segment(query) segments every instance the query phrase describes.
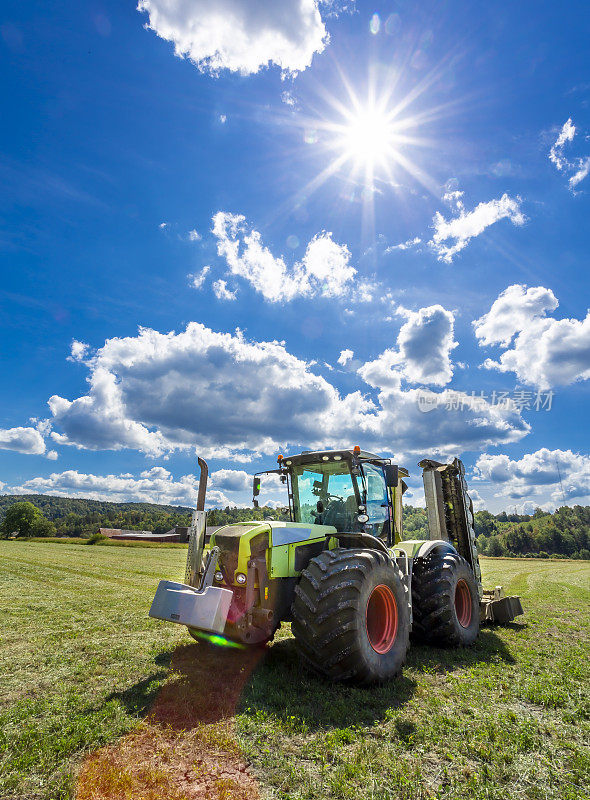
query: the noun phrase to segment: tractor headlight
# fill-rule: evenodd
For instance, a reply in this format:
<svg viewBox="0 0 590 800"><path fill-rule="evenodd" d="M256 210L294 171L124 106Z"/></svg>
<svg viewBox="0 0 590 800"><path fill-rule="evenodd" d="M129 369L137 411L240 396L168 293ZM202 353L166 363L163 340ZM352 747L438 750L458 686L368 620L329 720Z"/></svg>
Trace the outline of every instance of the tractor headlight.
<svg viewBox="0 0 590 800"><path fill-rule="evenodd" d="M357 519L359 523L364 524L368 522L369 521L369 517L366 513L362 513L357 516Z"/></svg>
<svg viewBox="0 0 590 800"><path fill-rule="evenodd" d="M235 577L237 583L241 585L242 585L246 584L247 578L245 577L247 576L242 573L237 573Z"/></svg>
<svg viewBox="0 0 590 800"><path fill-rule="evenodd" d="M223 573L219 570L214 573L214 577L215 581L219 582L223 581Z"/></svg>

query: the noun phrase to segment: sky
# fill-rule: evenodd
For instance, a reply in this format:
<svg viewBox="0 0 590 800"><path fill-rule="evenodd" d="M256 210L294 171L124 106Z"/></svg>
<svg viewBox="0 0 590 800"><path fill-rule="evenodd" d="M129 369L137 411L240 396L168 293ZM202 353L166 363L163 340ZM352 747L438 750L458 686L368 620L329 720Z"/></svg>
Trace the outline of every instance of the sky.
<svg viewBox="0 0 590 800"><path fill-rule="evenodd" d="M193 505L200 454L210 463L209 506L250 503L252 472L275 466L277 454L358 444L410 469L408 503L424 504L418 460L463 458L476 508L511 512L590 503L589 409L590 348L589 279L590 105L587 3L366 2L337 0L143 0L136 2L8 2L0 10L1 123L0 128L0 370L0 491ZM261 502L284 503L280 485L263 480Z"/></svg>

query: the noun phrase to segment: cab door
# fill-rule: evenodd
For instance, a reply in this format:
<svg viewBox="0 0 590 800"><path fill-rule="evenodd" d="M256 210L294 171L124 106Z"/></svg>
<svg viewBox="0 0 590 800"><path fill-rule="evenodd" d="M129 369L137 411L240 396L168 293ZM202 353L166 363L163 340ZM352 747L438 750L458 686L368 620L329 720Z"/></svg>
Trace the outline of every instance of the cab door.
<svg viewBox="0 0 590 800"><path fill-rule="evenodd" d="M390 525L390 505L382 467L367 463L362 465L364 481L365 506L369 521L365 527L366 532L387 542L389 537Z"/></svg>

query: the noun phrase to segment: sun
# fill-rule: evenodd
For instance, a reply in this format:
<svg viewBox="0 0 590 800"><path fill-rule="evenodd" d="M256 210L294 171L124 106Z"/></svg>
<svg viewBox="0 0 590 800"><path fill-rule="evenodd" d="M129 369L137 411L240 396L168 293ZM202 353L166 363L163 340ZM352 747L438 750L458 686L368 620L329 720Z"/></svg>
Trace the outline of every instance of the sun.
<svg viewBox="0 0 590 800"><path fill-rule="evenodd" d="M358 167L368 167L372 172L376 166L385 166L389 163L396 160L398 156L396 129L390 114L381 109L368 106L354 109L348 116L342 125L342 134L336 146L341 149L346 160L350 160Z"/></svg>
<svg viewBox="0 0 590 800"><path fill-rule="evenodd" d="M433 106L428 103L428 92L442 73L435 69L419 83L407 79L405 71L391 68L380 72L371 66L368 79L362 86L355 86L342 69L336 64L341 85L334 87L324 81L316 83L308 96L305 109L289 110L281 120L281 124L298 129L300 138L293 151L297 159L302 157L309 162L308 180L277 209L276 213L304 208L313 194L330 183L333 191L331 204L344 213L358 204L361 211L359 217L364 240L371 242L375 232L375 203L377 197L393 193L400 203L405 203L415 183L431 194L438 196L439 184L422 165L426 158L432 161L432 152L439 144L434 124L451 112L451 101Z"/></svg>

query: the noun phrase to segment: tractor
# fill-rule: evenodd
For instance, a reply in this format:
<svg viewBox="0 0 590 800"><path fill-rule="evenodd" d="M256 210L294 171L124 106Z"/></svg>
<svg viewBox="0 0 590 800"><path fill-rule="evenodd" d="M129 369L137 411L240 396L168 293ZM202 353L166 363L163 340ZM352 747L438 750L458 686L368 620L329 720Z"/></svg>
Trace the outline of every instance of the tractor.
<svg viewBox="0 0 590 800"><path fill-rule="evenodd" d="M473 507L467 491L464 466L458 458L448 465L429 459L421 460L429 533L429 540L403 539L402 502L408 470L357 446L348 449L305 452L278 458L278 466L253 476L253 504L257 508L262 476L274 474L287 489L289 521L268 519L230 524L212 531L207 547L205 505L208 470L206 462L199 458L200 478L197 504L190 529L185 584L161 580L150 610L150 616L187 626L192 637L255 646L270 642L282 622L291 622L297 648L306 666L330 680L363 683L381 682L401 673L411 637L437 646L460 647L474 644L482 621L506 623L523 613L519 597L504 597L501 587L484 593L475 538Z"/></svg>

